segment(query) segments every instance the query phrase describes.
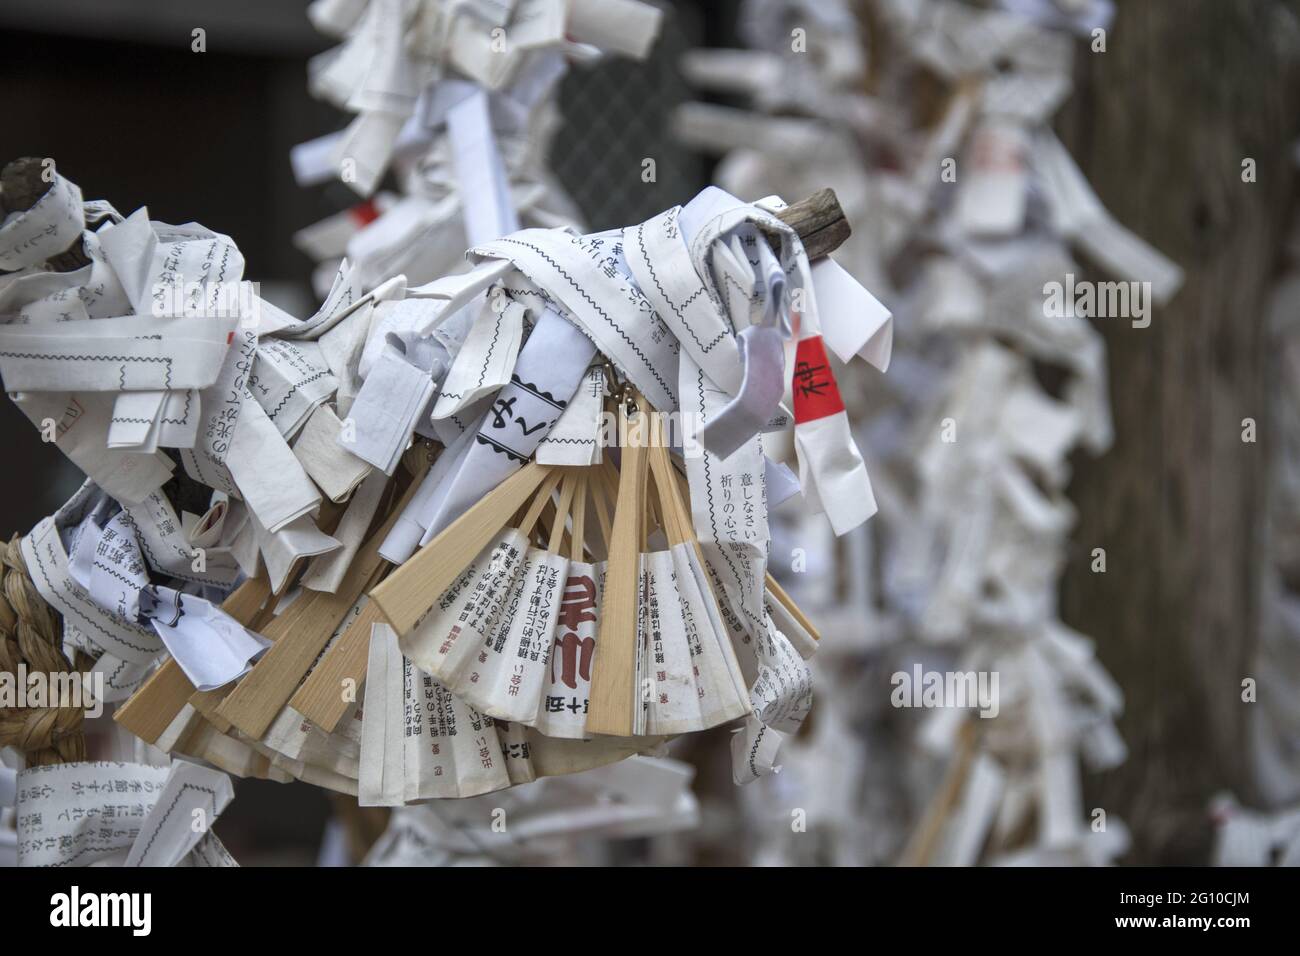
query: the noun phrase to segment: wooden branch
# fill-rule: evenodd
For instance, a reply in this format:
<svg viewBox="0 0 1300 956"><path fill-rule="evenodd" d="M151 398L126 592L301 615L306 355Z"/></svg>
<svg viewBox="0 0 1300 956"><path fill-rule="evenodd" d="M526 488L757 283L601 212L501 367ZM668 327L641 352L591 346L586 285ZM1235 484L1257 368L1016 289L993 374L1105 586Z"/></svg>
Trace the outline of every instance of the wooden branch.
<svg viewBox="0 0 1300 956"><path fill-rule="evenodd" d="M838 248L851 235L851 228L833 190L829 188L823 188L806 198L790 205L776 214L777 218L793 228L800 236L810 260L826 255Z"/></svg>

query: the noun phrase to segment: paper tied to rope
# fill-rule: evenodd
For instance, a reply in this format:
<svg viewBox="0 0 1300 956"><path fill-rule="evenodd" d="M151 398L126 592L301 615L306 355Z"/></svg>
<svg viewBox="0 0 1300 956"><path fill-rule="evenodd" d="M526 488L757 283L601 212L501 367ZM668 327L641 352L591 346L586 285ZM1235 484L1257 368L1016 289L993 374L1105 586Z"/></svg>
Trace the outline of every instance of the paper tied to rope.
<svg viewBox="0 0 1300 956"><path fill-rule="evenodd" d="M230 393L223 378L231 362L233 333L276 326L264 313L277 312L242 282L243 260L231 239L193 224L176 226L150 221L144 208L125 219L109 216L96 233L85 233L84 244L90 259L57 312L0 329L0 351L15 353L0 359L6 381L22 409L42 428L54 421L58 446L80 467L123 502L139 502L165 480L172 463L154 452L160 447L181 448L188 468L197 454L211 458L214 426ZM14 282L4 292L16 306L33 291ZM219 454L207 476L214 487L223 487Z"/></svg>
<svg viewBox="0 0 1300 956"><path fill-rule="evenodd" d="M778 403L783 390L781 371L766 374L766 389L754 387L760 377L751 376L749 392L740 395L745 382L744 355L736 337L736 328L697 275L678 222L680 207L675 207L647 222L624 231L623 243L630 272L656 312L697 366L704 368L719 387L736 397L729 409L704 429L704 445L723 457L733 452L740 442L756 433L770 417L773 390Z"/></svg>
<svg viewBox="0 0 1300 956"><path fill-rule="evenodd" d="M405 21L400 0L371 0L362 10L343 46L314 56L309 63L309 84L312 94L358 115L334 141L328 156L328 167L363 197L373 192L388 165L396 138L413 112L424 81L420 65L415 62L404 41ZM335 21L331 15L318 22Z"/></svg>
<svg viewBox="0 0 1300 956"><path fill-rule="evenodd" d="M791 380L800 483L806 500L812 510L824 512L837 535L844 535L871 517L877 509L866 468L852 436L848 419L820 334L813 291L810 283L804 287L805 310L797 315L798 328Z"/></svg>
<svg viewBox="0 0 1300 956"><path fill-rule="evenodd" d="M451 145L467 239L470 246L489 241L519 230L519 219L512 199L508 175L494 131L489 109L489 94L470 83L447 81L439 85L439 95L446 95L448 86L464 86L464 95L446 111L446 121Z"/></svg>
<svg viewBox="0 0 1300 956"><path fill-rule="evenodd" d="M1140 237L1126 228L1104 207L1068 150L1050 130L1040 130L1035 135L1028 157L1047 203L1053 227L1111 273L1132 281L1151 282L1151 297L1161 306L1169 301L1182 285L1184 274L1179 266Z"/></svg>
<svg viewBox="0 0 1300 956"><path fill-rule="evenodd" d="M321 494L283 437L261 405L245 386L239 415L225 463L241 497L263 527L273 534L314 511L321 503Z"/></svg>
<svg viewBox="0 0 1300 956"><path fill-rule="evenodd" d="M541 464L576 467L598 465L602 460L604 399L606 392L605 370L602 366L596 365L589 368L582 383L554 425L538 445L535 454L536 461Z"/></svg>
<svg viewBox="0 0 1300 956"><path fill-rule="evenodd" d="M785 377L784 339L798 331L791 381L801 482L810 505L827 512L837 533L843 534L874 514L874 503L864 465L851 436L833 374L822 347L812 275L797 234L770 214L711 188L680 210L672 210L624 234L632 272L686 351L714 385L734 398L700 429L705 446L725 459L778 415ZM866 317L878 326L866 339L875 338L888 320L877 315ZM780 260L772 254L766 237L779 238ZM799 304L797 330L790 328L791 304Z"/></svg>
<svg viewBox="0 0 1300 956"><path fill-rule="evenodd" d="M152 866L236 866L211 828L233 797L233 786L226 773L178 760L167 766L112 762L92 762L46 765L25 769L17 774L17 839L18 865L60 867L98 865Z"/></svg>
<svg viewBox="0 0 1300 956"><path fill-rule="evenodd" d="M80 247L90 264L71 271L47 271L44 266L26 271L5 274L0 285L0 314L15 323L36 323L119 316L131 312L131 305L116 275L106 259L102 245L97 235L88 230L82 233ZM119 217L108 221L121 221Z"/></svg>
<svg viewBox="0 0 1300 956"><path fill-rule="evenodd" d="M135 532L138 546L150 569L157 574L216 591L226 591L234 584L239 573L239 567L228 551L222 548L219 538L227 507L226 502L218 502L203 516L187 524L176 513L171 503L161 491L156 491L138 505L124 506L122 512L124 522ZM202 570L195 568L200 547L203 555Z"/></svg>
<svg viewBox="0 0 1300 956"><path fill-rule="evenodd" d="M336 391L339 383L326 362L319 341L293 341L268 337L259 341L252 373L248 379L248 388L282 436L288 439L296 435L315 409Z"/></svg>
<svg viewBox="0 0 1300 956"><path fill-rule="evenodd" d="M72 537L85 516L83 510L90 500L86 494L79 494L55 514L42 520L21 542L21 549L33 583L43 598L72 626L91 645L85 649L98 653L110 653L120 660L140 665L149 665L166 649L157 633L116 611L116 599L102 606L72 572L61 531Z"/></svg>
<svg viewBox="0 0 1300 956"><path fill-rule="evenodd" d="M148 315L0 327L0 369L7 391L107 391L122 392L204 388L214 382L235 324L235 319L158 319Z"/></svg>
<svg viewBox="0 0 1300 956"><path fill-rule="evenodd" d="M233 328L260 328L260 307L270 310L243 280L244 259L231 239L194 223L177 226L149 220L147 208L141 208L121 222L104 226L96 233L105 255L137 315L160 319L155 335L164 344L175 338L171 351L188 359L191 345L184 341L186 332L175 324L181 319L213 323L221 344L229 347ZM116 397L108 445L151 452L156 446L190 448L195 445L200 425L201 395L177 376L169 364L165 391L130 390ZM199 389L213 385L228 349L216 348L207 357L210 369Z"/></svg>
<svg viewBox="0 0 1300 956"><path fill-rule="evenodd" d="M226 494L238 494L238 487L226 463L234 446L234 438L244 404L245 384L254 367L258 342L257 330L240 326L235 333L214 383L199 393L199 425L194 447L181 450L180 455L183 468L189 477Z"/></svg>

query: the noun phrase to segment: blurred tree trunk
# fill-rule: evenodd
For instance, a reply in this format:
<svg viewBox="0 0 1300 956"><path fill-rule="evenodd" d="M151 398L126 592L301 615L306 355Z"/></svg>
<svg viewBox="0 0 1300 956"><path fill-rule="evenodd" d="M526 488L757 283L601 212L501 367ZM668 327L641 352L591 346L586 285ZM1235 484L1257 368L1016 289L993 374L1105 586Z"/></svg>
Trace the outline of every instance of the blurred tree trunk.
<svg viewBox="0 0 1300 956"><path fill-rule="evenodd" d="M1178 296L1142 330L1120 320L1097 320L1107 342L1117 443L1097 461L1079 461L1071 493L1081 513L1063 596L1065 620L1096 640L1100 657L1123 687L1127 707L1120 728L1131 750L1127 763L1096 781L1091 803L1126 821L1134 835L1131 863L1205 862L1211 840L1206 803L1215 792L1229 788L1248 803L1252 791L1247 726L1252 706L1241 699L1259 628L1259 590L1269 438L1264 310L1292 207L1298 108L1293 2L1164 1L1120 4L1103 54L1081 47L1076 93L1060 124L1067 143L1110 211L1185 268L1186 282ZM1090 573L1091 550L1106 549L1107 573ZM1255 159L1257 182L1242 182L1242 162ZM1257 442L1242 442L1245 418L1257 422Z"/></svg>

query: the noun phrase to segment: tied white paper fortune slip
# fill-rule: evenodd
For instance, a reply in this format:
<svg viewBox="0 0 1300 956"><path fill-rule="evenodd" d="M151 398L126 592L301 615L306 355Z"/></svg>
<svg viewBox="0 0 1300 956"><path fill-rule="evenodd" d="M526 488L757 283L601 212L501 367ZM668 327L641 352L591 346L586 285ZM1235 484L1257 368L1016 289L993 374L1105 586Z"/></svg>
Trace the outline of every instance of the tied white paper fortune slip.
<svg viewBox="0 0 1300 956"><path fill-rule="evenodd" d="M560 315L546 307L520 353L510 382L500 390L469 441L456 442L431 470L407 514L402 515L380 553L398 564L411 556L417 546L428 542L485 494L531 458L537 446L561 416L579 386L595 352L590 341Z"/></svg>
<svg viewBox="0 0 1300 956"><path fill-rule="evenodd" d="M338 381L330 371L317 341L289 341L268 337L259 342L253 372L248 381L248 387L283 437L290 438L298 432L316 408L338 389Z"/></svg>
<svg viewBox="0 0 1300 956"><path fill-rule="evenodd" d="M345 442L341 441L344 425L329 406L322 404L311 414L293 446L293 452L309 476L331 501L338 503L347 500L372 471L371 465L347 449Z"/></svg>
<svg viewBox="0 0 1300 956"><path fill-rule="evenodd" d="M248 507L263 527L273 534L317 508L321 501L321 494L263 408L245 387L240 416L225 464Z"/></svg>
<svg viewBox="0 0 1300 956"><path fill-rule="evenodd" d="M426 409L435 389L430 370L419 364L421 356L404 353L399 344L389 341L370 370L363 386L351 408L349 418L355 434L340 433L338 442L354 455L388 475L392 475L415 429L417 416Z"/></svg>
<svg viewBox="0 0 1300 956"><path fill-rule="evenodd" d="M81 191L75 184L56 173L51 187L40 196L30 208L8 215L0 226L0 268L7 272L15 272L39 265L48 258L69 248L80 235L85 226Z"/></svg>
<svg viewBox="0 0 1300 956"><path fill-rule="evenodd" d="M565 317L575 323L628 380L636 384L656 408L671 409L677 406L676 393L677 341L622 266L622 237L616 233L581 236L562 230L530 229L472 249L473 258L508 258L529 280L563 308Z"/></svg>
<svg viewBox="0 0 1300 956"><path fill-rule="evenodd" d="M141 614L148 619L197 691L208 691L225 685L246 674L256 659L271 645L270 641L245 628L218 607L201 598L163 587L153 587L141 594Z"/></svg>
<svg viewBox="0 0 1300 956"><path fill-rule="evenodd" d="M648 744L621 740L586 741L550 739L518 724L504 726L466 704L402 656L393 629L381 624L373 627L362 731L359 794L361 805L392 806L429 799L471 797L552 775L573 773L621 760Z"/></svg>
<svg viewBox="0 0 1300 956"><path fill-rule="evenodd" d="M111 653L120 660L142 665L152 663L165 650L161 639L154 631L119 613L115 601L107 607L101 606L71 572L67 553L60 535L60 529L78 527L86 516L79 511L87 502L87 495L73 498L60 512L43 520L21 541L23 556L33 582L41 596L83 635L87 638L100 653Z"/></svg>
<svg viewBox="0 0 1300 956"><path fill-rule="evenodd" d="M742 320L755 330L771 329L758 338L741 337L746 344L742 377L754 381L738 386L715 381L711 369L735 383L735 365L719 350L726 327L701 306L696 309L705 337L691 328L679 302L661 293L664 303L687 333L682 346L714 385L737 399L713 412L700 431L707 447L726 459L776 409L762 380L784 374L785 358L758 344L790 337L791 327L773 319L797 300L800 307L792 315L797 343L788 380L794 397L795 443L798 454L800 481L810 507L826 512L837 534L845 534L876 511L869 480L852 436L822 341L818 305L811 269L795 230L757 206L748 206L714 187L694 199L677 217L668 216L652 228L642 227L635 238L646 268L641 280L657 285L646 253L651 243L667 258L684 242L694 264L693 273L712 285L710 299L722 304L732 329ZM848 332L845 310L866 300L849 296L842 280L833 289L843 347L862 342L850 355L864 352L882 366L888 359L888 314L876 302L860 328ZM758 230L781 237L780 269L774 269ZM742 255L728 255L728 242ZM762 248L754 259L744 250ZM787 278L794 288L784 290ZM757 311L760 325L752 324ZM767 204L784 206L774 199Z"/></svg>
<svg viewBox="0 0 1300 956"><path fill-rule="evenodd" d="M606 390L605 371L599 366L588 369L586 377L555 424L538 445L535 454L536 461L541 464L578 467L596 465L602 461L603 421L603 401Z"/></svg>
<svg viewBox="0 0 1300 956"><path fill-rule="evenodd" d="M505 295L497 292L486 297L441 386L431 415L435 419L446 418L508 383L515 365L522 339L525 308Z"/></svg>
<svg viewBox="0 0 1300 956"><path fill-rule="evenodd" d="M88 319L48 324L0 327L0 370L8 391L162 391L174 388L201 389L214 382L236 319L158 319L151 316L130 316L113 319Z"/></svg>
<svg viewBox="0 0 1300 956"><path fill-rule="evenodd" d="M18 773L18 860L20 866L157 865L234 865L210 828L233 795L232 783L225 774L177 760L170 767L108 762L57 764L29 768ZM205 828L197 831L192 828L195 809L204 812Z"/></svg>
<svg viewBox="0 0 1300 956"><path fill-rule="evenodd" d="M493 240L527 225L548 227L573 220L576 209L545 168L553 129L537 120L556 111L560 81L573 61L591 61L608 52L644 59L657 34L662 11L638 0L577 4L564 0L530 0L521 4L479 0L421 7L415 15L397 0L362 0L356 3L312 5L311 17L319 29L343 41L341 46L312 59L309 70L312 93L357 116L346 130L300 145L291 153L296 177L303 186L337 176L362 195L370 195L388 167L394 170L407 193L376 213L359 206L361 221L336 215L299 235L325 261L344 252L357 266L361 287L369 288L385 276L401 273L419 283L456 269L464 245Z"/></svg>
<svg viewBox="0 0 1300 956"><path fill-rule="evenodd" d="M150 584L134 523L128 513L122 510L101 525L95 512L83 520L68 570L96 606L106 609L123 621L147 622L198 690L210 690L240 677L269 644L265 639L248 631L218 608L196 595L183 595L174 588Z"/></svg>
<svg viewBox="0 0 1300 956"><path fill-rule="evenodd" d="M179 865L209 834L213 824L234 797L232 781L226 774L185 761L174 761L163 789L133 844L125 862L124 866L170 867Z"/></svg>

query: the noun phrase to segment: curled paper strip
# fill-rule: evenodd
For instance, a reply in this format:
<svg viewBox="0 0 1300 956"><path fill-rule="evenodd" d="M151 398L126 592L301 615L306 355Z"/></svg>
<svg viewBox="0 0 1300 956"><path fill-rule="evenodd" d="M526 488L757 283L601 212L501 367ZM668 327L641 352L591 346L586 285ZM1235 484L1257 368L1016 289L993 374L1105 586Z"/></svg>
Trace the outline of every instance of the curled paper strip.
<svg viewBox="0 0 1300 956"><path fill-rule="evenodd" d="M247 673L256 659L270 646L271 642L242 626L209 602L191 595L183 595L169 588L151 587L141 593L141 615L148 619L197 691L208 691L225 685Z"/></svg>

